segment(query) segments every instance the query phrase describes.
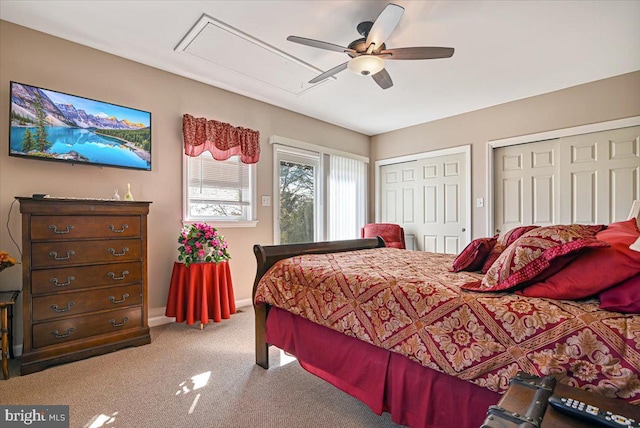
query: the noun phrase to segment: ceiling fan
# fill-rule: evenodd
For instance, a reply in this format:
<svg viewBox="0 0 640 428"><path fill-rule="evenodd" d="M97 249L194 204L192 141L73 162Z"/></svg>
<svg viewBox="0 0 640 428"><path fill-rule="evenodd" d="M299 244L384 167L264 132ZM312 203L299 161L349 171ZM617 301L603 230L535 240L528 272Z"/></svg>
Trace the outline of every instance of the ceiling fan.
<svg viewBox="0 0 640 428"><path fill-rule="evenodd" d="M366 21L357 25L356 29L363 38L355 40L345 47L330 43L296 36L286 37L289 41L317 48L345 53L350 56L350 60L328 70L308 82L312 84L317 83L346 69L363 76L371 76L376 83L383 89L387 89L394 85L390 76L386 70L384 60L414 60L444 58L452 57L455 48L441 47L414 47L387 49L384 43L397 26L404 12L404 8L395 4L389 3L374 22Z"/></svg>

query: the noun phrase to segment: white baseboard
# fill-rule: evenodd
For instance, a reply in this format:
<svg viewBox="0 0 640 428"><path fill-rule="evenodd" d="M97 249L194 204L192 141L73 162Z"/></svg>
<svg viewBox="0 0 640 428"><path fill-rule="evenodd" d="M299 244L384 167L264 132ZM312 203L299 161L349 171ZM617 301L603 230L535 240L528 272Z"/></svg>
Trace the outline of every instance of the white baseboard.
<svg viewBox="0 0 640 428"><path fill-rule="evenodd" d="M253 305L253 301L250 297L249 299L235 300L236 308L239 308L247 306L251 306Z"/></svg>
<svg viewBox="0 0 640 428"><path fill-rule="evenodd" d="M149 317L148 321L148 325L149 327L153 327L161 325L170 323L175 322L176 318L174 317L167 317L163 315L159 316L153 317Z"/></svg>
<svg viewBox="0 0 640 428"><path fill-rule="evenodd" d="M149 310L149 314L148 323L149 327L153 327L174 322L175 322L175 317L167 317L164 315L167 307L159 307L157 308L153 308ZM236 308L239 308L247 306L252 306L253 301L250 297L249 299L243 299L235 301Z"/></svg>

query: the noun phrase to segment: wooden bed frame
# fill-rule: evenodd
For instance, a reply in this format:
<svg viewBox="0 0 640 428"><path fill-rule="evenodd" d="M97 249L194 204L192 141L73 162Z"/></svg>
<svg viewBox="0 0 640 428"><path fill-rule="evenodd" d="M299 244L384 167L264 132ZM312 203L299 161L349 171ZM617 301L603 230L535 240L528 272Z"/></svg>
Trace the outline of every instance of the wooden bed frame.
<svg viewBox="0 0 640 428"><path fill-rule="evenodd" d="M386 247L381 237L376 238L324 242L295 244L269 245L270 246L254 245L253 249L257 262L257 270L252 293L253 304L255 313L255 346L256 364L265 369L269 368L268 344L265 337L267 316L270 306L266 304L255 304L255 296L258 284L263 275L279 260L305 254L313 254L332 253Z"/></svg>

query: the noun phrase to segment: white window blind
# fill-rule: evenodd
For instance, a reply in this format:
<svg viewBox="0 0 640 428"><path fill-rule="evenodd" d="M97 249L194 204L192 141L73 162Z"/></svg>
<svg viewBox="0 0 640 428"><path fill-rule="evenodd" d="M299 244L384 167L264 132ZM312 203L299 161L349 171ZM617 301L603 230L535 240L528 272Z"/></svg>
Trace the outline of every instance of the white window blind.
<svg viewBox="0 0 640 428"><path fill-rule="evenodd" d="M360 229L365 223L366 215L365 211L366 197L366 163L362 161L331 154L330 158L328 191L329 195L329 208L328 231L330 240L353 239L360 237Z"/></svg>
<svg viewBox="0 0 640 428"><path fill-rule="evenodd" d="M199 157L187 157L187 220L251 220L252 193L251 188L251 166L241 163L237 155L224 161L215 160L209 152L205 151Z"/></svg>

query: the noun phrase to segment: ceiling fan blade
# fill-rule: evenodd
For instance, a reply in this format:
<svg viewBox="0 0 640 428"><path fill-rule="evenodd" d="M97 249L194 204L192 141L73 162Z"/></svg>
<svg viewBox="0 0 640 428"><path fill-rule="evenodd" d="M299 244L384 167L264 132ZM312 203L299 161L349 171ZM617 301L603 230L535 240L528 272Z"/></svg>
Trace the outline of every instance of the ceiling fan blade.
<svg viewBox="0 0 640 428"><path fill-rule="evenodd" d="M346 62L341 64L329 70L328 70L309 81L312 84L317 83L342 71L346 69L349 61Z"/></svg>
<svg viewBox="0 0 640 428"><path fill-rule="evenodd" d="M390 3L385 8L380 14L374 23L366 39L366 46L369 47L373 42L374 46L374 50L382 45L399 23L404 11L403 7Z"/></svg>
<svg viewBox="0 0 640 428"><path fill-rule="evenodd" d="M379 53L380 56L384 56L384 59L395 60L417 60L426 59L449 58L454 54L454 48L442 47L409 47L405 48L385 49Z"/></svg>
<svg viewBox="0 0 640 428"><path fill-rule="evenodd" d="M393 86L393 83L391 78L389 74L386 70L387 69L382 69L381 71L373 75L372 76L373 80L383 89L387 89Z"/></svg>
<svg viewBox="0 0 640 428"><path fill-rule="evenodd" d="M330 43L307 38L300 37L296 36L288 36L286 40L293 42L317 48L339 52L344 53L357 53L355 50L344 47Z"/></svg>

